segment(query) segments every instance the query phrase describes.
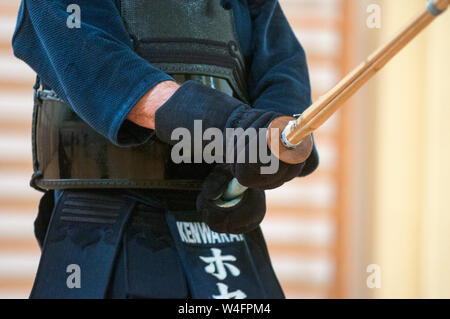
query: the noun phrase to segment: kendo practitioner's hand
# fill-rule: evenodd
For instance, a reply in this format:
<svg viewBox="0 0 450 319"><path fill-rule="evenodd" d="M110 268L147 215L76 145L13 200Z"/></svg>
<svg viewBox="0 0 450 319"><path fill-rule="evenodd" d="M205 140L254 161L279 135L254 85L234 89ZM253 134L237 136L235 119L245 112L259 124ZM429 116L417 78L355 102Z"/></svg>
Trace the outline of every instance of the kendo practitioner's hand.
<svg viewBox="0 0 450 319"><path fill-rule="evenodd" d="M225 191L229 182L233 177L229 171L219 164L213 170L205 180L203 184L201 193L198 195L196 204L197 210L201 215L204 222L214 231L219 233L242 234L249 232L257 228L263 220L266 212L265 194L263 190L255 189L249 189L244 193L242 198L236 205L229 207L224 207L218 206L216 201Z"/></svg>
<svg viewBox="0 0 450 319"><path fill-rule="evenodd" d="M256 129L256 136L258 148L265 147L264 154L270 154L272 160L278 161L268 148L265 135L258 134L258 129L267 128L274 119L284 115L280 113L252 108L238 100L226 94L192 81L187 81L155 112L155 128L156 136L162 141L169 144L174 144L178 142L171 139L172 132L178 128L186 128L194 139L194 120L202 120L202 133L209 128L217 128L221 130L225 137L227 129L234 129L241 128L245 131L250 128ZM232 147L234 147L234 160L230 163L225 160L226 150L223 151L225 167L241 184L250 188L263 189L272 189L280 186L298 176L304 167L304 163L293 165L279 161L279 168L272 174L261 174L261 168L270 164L261 162L259 149L249 149L255 143L250 143L249 138L242 137L232 140ZM251 151L257 159L256 164L248 161ZM247 159L243 162L235 160L239 156L243 155ZM203 147L211 141L202 141ZM224 140L224 148L228 142Z"/></svg>

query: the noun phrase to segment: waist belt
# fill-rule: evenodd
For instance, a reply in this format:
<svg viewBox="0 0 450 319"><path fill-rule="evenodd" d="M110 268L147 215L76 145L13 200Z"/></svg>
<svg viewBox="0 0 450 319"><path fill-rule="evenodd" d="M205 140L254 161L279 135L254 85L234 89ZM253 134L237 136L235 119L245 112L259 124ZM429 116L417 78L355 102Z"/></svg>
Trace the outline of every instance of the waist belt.
<svg viewBox="0 0 450 319"><path fill-rule="evenodd" d="M33 158L34 174L30 185L38 189L75 189L98 188L121 188L184 189L195 190L201 188L202 175L194 164L182 166L176 165L171 161L170 155L171 147L154 138L147 143L138 147L122 148L115 145L95 131L72 111L70 107L51 90L37 90L35 96L35 102L32 133L33 141ZM231 95L233 90L226 80L209 76L189 75L173 75L177 81L195 80ZM194 178L189 177L189 170L195 171Z"/></svg>

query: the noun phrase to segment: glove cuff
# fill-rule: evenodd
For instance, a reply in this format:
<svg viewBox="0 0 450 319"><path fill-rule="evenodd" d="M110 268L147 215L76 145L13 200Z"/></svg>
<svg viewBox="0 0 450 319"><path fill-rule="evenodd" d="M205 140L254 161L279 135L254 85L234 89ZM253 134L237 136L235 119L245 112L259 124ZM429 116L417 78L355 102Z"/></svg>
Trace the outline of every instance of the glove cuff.
<svg viewBox="0 0 450 319"><path fill-rule="evenodd" d="M194 137L194 121L198 120L202 120L202 130L204 131L209 128L217 128L223 131L231 114L235 110L241 106L245 106L242 102L226 94L193 81L187 81L173 94L171 98L156 111L155 116L155 132L157 137L162 141L169 144L173 144L178 141L172 141L171 136L173 131L178 128L186 128Z"/></svg>

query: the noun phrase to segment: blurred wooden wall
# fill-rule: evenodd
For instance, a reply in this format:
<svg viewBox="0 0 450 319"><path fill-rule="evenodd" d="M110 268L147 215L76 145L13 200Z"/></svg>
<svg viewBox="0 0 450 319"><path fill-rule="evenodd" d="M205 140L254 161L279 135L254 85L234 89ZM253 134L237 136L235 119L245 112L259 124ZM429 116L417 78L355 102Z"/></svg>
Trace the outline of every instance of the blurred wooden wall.
<svg viewBox="0 0 450 319"><path fill-rule="evenodd" d="M33 87L34 74L26 65L13 57L11 46L11 38L14 30L19 4L18 0L0 0L0 298L12 298L27 297L33 281L33 277L37 267L39 255L39 249L33 237L33 223L40 194L29 187L28 182L32 172L31 157L31 117L33 98L32 85Z"/></svg>
<svg viewBox="0 0 450 319"><path fill-rule="evenodd" d="M292 182L277 190L268 192L269 212L263 226L276 271L289 298L321 298L345 296L347 251L345 230L348 222L348 207L346 191L350 187L346 174L348 145L346 144L348 131L345 125L345 117L341 114L333 118L315 135L321 159L320 169L310 177ZM32 107L32 89L34 74L27 66L13 57L10 43L15 24L19 0L0 0L0 298L24 298L28 296L39 259L39 250L33 236L32 224L35 217L40 194L29 187L28 183L32 172L31 161L30 127ZM281 0L282 7L306 50L310 67L314 99L332 87L343 74L348 62L345 37L347 25L344 18L348 9L348 0Z"/></svg>
<svg viewBox="0 0 450 319"><path fill-rule="evenodd" d="M349 164L348 156L350 151L348 140L349 129L347 124L349 120L348 109L344 109L318 130L315 136L321 162L318 170L310 177L296 180L276 190L268 192L268 200L269 212L263 226L276 270L288 297L295 298L318 298L343 297L347 296L348 254L348 247L347 229L348 225L350 184L347 172ZM352 0L280 0L285 13L307 54L314 100L334 86L349 68L350 58L348 38L350 23L348 17L351 13Z"/></svg>

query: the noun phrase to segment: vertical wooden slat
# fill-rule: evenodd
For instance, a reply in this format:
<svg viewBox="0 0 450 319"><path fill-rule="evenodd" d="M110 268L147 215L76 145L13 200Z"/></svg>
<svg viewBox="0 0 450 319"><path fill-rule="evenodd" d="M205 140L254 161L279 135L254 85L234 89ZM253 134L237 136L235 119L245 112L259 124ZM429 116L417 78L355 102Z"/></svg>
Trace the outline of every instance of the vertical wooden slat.
<svg viewBox="0 0 450 319"><path fill-rule="evenodd" d="M31 125L33 72L22 62L13 57L11 46L11 40L15 25L20 1L16 0L0 0L0 298L28 298L39 258L39 249L33 235L33 222L37 209L39 194L31 189L28 184L32 172L31 159Z"/></svg>
<svg viewBox="0 0 450 319"><path fill-rule="evenodd" d="M289 224L305 225L306 228L297 226L297 233L305 238L311 238L307 242L297 243L295 241L273 244L278 236L272 232L266 233L275 268L288 297L310 297L315 298L342 297L346 295L348 248L349 200L347 196L350 185L348 174L350 146L348 142L350 119L344 109L316 132L316 142L321 160L321 166L312 176L292 182L269 194L269 216L263 225L263 229L271 229L270 224L286 218L286 211L294 211L298 213ZM280 2L294 30L305 49L308 59L314 99L333 87L348 68L350 42L346 41L351 25L347 19L350 14L349 1L341 0L281 0ZM290 260L291 266L298 272L288 274L286 267L278 267L278 260ZM307 203L303 197L307 189L317 188L323 190L306 196L315 199ZM316 214L304 215L304 211L318 211L319 207L326 217L320 220ZM311 229L317 226L329 231L315 234ZM314 220L316 226L309 224L306 216ZM305 268L305 260L310 262L311 268ZM320 279L320 283L311 279L315 276ZM311 270L310 277L304 274ZM280 227L278 231L282 233L284 228Z"/></svg>
<svg viewBox="0 0 450 319"><path fill-rule="evenodd" d="M333 297L340 298L348 297L349 291L349 283L350 257L349 253L351 238L351 232L350 221L352 185L351 180L351 161L353 148L350 142L350 137L353 132L353 118L350 106L352 102L351 100L340 109L339 128L337 132L337 141L339 152L337 167L338 172L337 181L337 189L338 193L337 197L336 214L337 223L336 244L336 278L335 289ZM354 0L343 0L342 5L342 15L340 27L343 41L342 50L340 56L340 71L342 75L347 74L354 66L352 64L354 53L355 44L353 40L355 15L354 12L355 4Z"/></svg>

